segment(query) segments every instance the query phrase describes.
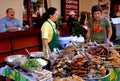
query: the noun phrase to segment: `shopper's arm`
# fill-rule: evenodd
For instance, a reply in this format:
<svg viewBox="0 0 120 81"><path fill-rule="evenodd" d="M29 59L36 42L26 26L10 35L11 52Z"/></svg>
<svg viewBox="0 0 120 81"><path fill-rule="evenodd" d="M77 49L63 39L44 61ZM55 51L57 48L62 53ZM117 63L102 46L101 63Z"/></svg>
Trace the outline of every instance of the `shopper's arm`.
<svg viewBox="0 0 120 81"><path fill-rule="evenodd" d="M108 34L107 39L107 43L111 42L110 41L110 39L112 35L112 28L110 26L107 30L108 32L107 36Z"/></svg>
<svg viewBox="0 0 120 81"><path fill-rule="evenodd" d="M91 34L91 32L90 28L88 28L86 36L86 41L90 41L89 40Z"/></svg>

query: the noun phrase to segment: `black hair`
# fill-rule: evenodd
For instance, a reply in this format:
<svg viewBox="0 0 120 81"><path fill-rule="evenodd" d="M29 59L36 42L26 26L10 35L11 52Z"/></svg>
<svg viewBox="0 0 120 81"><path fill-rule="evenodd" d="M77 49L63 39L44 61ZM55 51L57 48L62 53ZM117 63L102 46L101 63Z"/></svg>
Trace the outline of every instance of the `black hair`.
<svg viewBox="0 0 120 81"><path fill-rule="evenodd" d="M51 7L44 13L43 14L41 20L41 25L46 21L47 21L48 18L50 18L50 15L53 15L57 9L53 7Z"/></svg>
<svg viewBox="0 0 120 81"><path fill-rule="evenodd" d="M92 7L91 12L92 12L92 16L93 16L94 12L99 11L102 13L102 8L98 5L96 5Z"/></svg>
<svg viewBox="0 0 120 81"><path fill-rule="evenodd" d="M7 14L9 10L13 9L14 8L8 8L6 11Z"/></svg>
<svg viewBox="0 0 120 81"><path fill-rule="evenodd" d="M87 17L87 12L81 12L80 25L84 25L85 20Z"/></svg>

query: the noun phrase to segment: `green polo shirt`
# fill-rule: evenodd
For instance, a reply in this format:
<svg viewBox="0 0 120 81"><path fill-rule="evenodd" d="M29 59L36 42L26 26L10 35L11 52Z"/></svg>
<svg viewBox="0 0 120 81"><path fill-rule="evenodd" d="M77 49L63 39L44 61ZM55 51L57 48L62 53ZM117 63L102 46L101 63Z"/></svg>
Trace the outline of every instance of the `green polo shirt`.
<svg viewBox="0 0 120 81"><path fill-rule="evenodd" d="M91 30L91 38L90 36L91 40L104 40L106 37L107 32L106 31L110 26L111 28L111 26L110 22L106 19L104 18L99 19L101 20L94 20L92 19L88 21L88 26Z"/></svg>

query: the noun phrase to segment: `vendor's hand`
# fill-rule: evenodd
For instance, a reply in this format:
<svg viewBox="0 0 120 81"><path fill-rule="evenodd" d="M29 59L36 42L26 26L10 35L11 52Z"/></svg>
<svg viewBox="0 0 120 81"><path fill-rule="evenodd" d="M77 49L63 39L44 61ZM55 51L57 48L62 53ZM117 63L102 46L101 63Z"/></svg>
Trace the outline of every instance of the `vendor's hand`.
<svg viewBox="0 0 120 81"><path fill-rule="evenodd" d="M47 47L46 50L46 52L47 50L50 55L51 53L51 51L49 47Z"/></svg>

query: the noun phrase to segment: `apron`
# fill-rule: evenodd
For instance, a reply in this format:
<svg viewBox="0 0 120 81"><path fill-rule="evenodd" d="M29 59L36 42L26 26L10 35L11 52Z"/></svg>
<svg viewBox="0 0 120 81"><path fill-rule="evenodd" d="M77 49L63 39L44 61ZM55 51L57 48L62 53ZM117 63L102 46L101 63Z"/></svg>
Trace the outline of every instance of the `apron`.
<svg viewBox="0 0 120 81"><path fill-rule="evenodd" d="M48 21L47 21L51 26L53 31L53 35L52 39L48 44L51 51L53 51L54 48L58 48L59 49L60 48L59 37L57 33L55 31L52 24Z"/></svg>

